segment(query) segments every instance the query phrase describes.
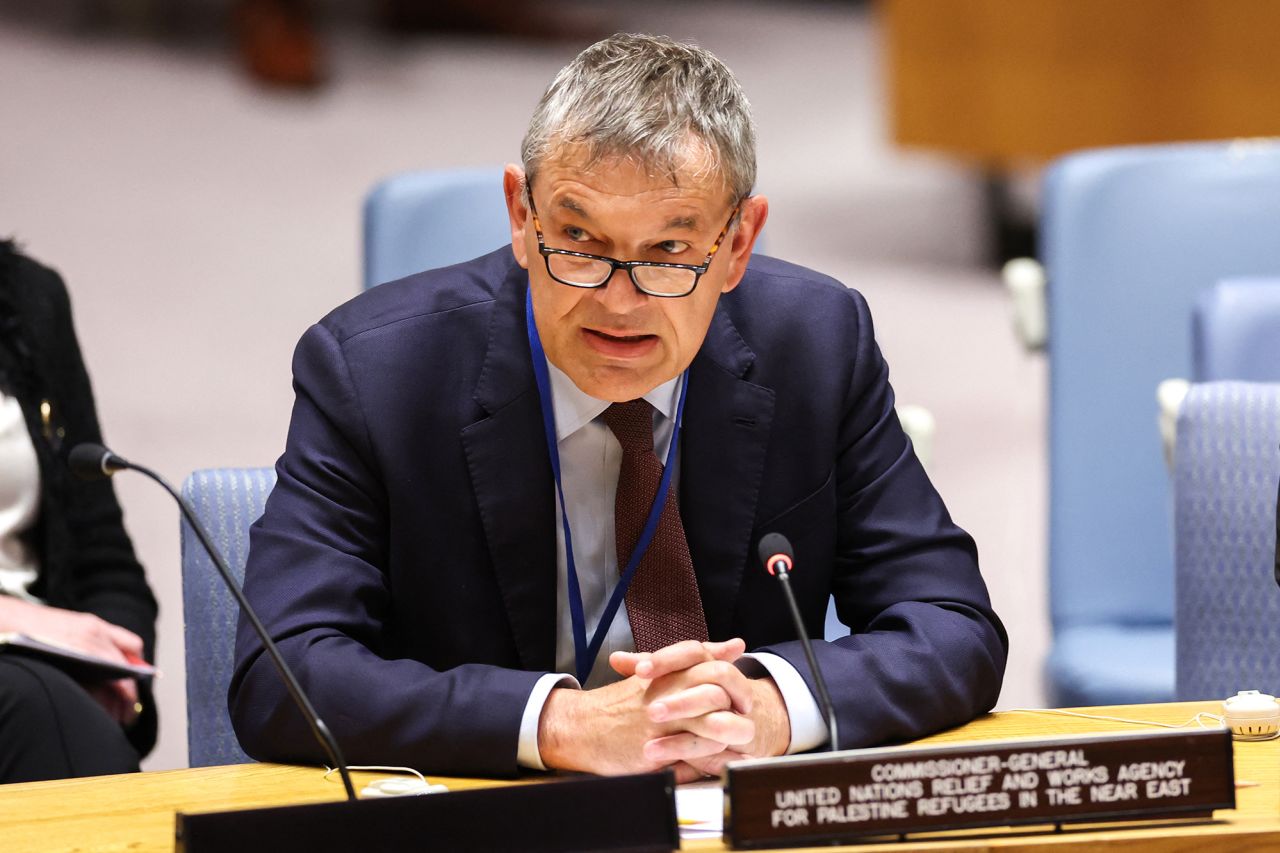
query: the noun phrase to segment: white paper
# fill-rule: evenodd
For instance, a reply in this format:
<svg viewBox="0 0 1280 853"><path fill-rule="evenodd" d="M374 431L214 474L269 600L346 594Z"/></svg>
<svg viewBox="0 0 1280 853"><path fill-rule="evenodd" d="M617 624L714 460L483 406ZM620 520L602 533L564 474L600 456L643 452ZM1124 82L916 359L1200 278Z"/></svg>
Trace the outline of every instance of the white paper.
<svg viewBox="0 0 1280 853"><path fill-rule="evenodd" d="M724 800L723 789L719 780L710 780L677 786L675 794L677 813L681 838L692 839L719 837L723 831Z"/></svg>

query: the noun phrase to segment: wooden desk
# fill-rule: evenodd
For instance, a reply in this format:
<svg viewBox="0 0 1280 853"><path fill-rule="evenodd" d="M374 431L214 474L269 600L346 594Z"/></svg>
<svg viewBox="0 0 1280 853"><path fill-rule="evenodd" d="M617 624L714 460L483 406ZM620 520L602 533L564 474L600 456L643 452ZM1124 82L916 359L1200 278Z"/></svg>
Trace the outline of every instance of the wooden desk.
<svg viewBox="0 0 1280 853"><path fill-rule="evenodd" d="M172 851L175 812L196 812L343 799L341 783L316 768L275 765L241 765L0 786L0 849L7 851ZM906 844L858 845L857 851L936 849L1033 851L1109 847L1134 850L1222 851L1269 850L1280 847L1280 741L1235 744L1236 778L1260 783L1238 791L1238 810L1218 812L1216 822L1091 831L1075 829L1055 834L1051 829L984 830L960 837L952 835L943 840L913 839ZM1136 726L1059 716L1003 713L988 716L962 727L921 741L931 743L1137 730ZM1181 722L1200 710L1217 711L1219 702L1095 709L1090 711L1162 722ZM431 777L455 790L506 784L502 782ZM726 849L718 840L686 841L685 850L710 851ZM380 774L355 773L356 788Z"/></svg>

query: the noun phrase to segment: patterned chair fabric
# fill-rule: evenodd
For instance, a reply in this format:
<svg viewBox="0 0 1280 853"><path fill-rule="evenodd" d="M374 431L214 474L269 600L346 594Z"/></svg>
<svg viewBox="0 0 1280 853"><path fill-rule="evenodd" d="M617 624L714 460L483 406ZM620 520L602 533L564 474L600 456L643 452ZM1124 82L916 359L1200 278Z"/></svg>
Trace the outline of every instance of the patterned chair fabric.
<svg viewBox="0 0 1280 853"><path fill-rule="evenodd" d="M233 665L233 652L239 607L185 519L181 523L181 543L186 659L189 764L195 767L251 762L240 746L231 727L227 706L227 693ZM229 468L194 471L185 481L181 491L207 529L215 546L225 557L236 579L242 582L248 552L249 526L261 516L268 496L277 479L272 468Z"/></svg>
<svg viewBox="0 0 1280 853"><path fill-rule="evenodd" d="M1175 458L1176 608L1177 697L1181 700L1219 699L1248 688L1276 694L1280 691L1280 589L1274 576L1277 486L1280 476L1280 383L1212 382L1192 385L1179 413Z"/></svg>

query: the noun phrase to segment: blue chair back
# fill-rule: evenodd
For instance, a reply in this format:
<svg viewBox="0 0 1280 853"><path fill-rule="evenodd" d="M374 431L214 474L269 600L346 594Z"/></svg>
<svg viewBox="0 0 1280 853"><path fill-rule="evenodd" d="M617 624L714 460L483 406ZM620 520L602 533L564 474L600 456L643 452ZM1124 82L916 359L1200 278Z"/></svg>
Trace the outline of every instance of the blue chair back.
<svg viewBox="0 0 1280 853"><path fill-rule="evenodd" d="M1200 294L1196 302L1192 327L1193 365L1192 378L1198 382L1229 379L1257 382L1280 382L1280 277L1229 279ZM1275 224L1280 235L1280 223Z"/></svg>
<svg viewBox="0 0 1280 853"><path fill-rule="evenodd" d="M1057 161L1046 174L1043 199L1043 260L1048 274L1050 503L1049 537L1050 609L1055 639L1046 670L1052 699L1057 705L1170 700L1174 692L1172 528L1167 503L1167 475L1156 436L1153 390L1164 378L1190 375L1191 357L1187 331L1196 294L1224 277L1280 274L1280 144L1252 143L1129 147L1078 153Z"/></svg>
<svg viewBox="0 0 1280 853"><path fill-rule="evenodd" d="M457 170L421 171L393 175L374 186L364 202L364 289L421 271L455 264L483 255L511 241L511 233L504 200L502 167Z"/></svg>
<svg viewBox="0 0 1280 853"><path fill-rule="evenodd" d="M181 527L181 542L186 661L189 763L191 767L245 763L252 761L241 748L231 726L227 706L227 695L233 667L233 654L239 607L185 519ZM181 493L189 501L238 580L242 581L248 552L249 526L262 515L267 497L277 480L273 468L227 468L194 471L184 482Z"/></svg>
<svg viewBox="0 0 1280 853"><path fill-rule="evenodd" d="M1176 543L1177 699L1200 700L1226 698L1245 688L1280 693L1280 591L1275 576L1277 484L1280 480L1280 384L1214 382L1192 385L1178 416L1174 486Z"/></svg>

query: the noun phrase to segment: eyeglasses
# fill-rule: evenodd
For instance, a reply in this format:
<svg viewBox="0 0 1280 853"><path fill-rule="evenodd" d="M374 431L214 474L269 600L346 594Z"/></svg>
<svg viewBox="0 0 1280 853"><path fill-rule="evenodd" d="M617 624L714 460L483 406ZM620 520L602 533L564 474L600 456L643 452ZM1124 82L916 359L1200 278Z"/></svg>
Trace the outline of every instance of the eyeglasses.
<svg viewBox="0 0 1280 853"><path fill-rule="evenodd" d="M604 286L618 268L626 271L637 290L651 296L667 298L685 297L692 293L701 277L706 272L719 249L741 207L741 201L735 206L728 220L700 266L696 265L641 261L621 261L609 257L546 247L544 237L530 188L528 198L539 246L539 252L544 258L549 275L558 282L572 287L592 289Z"/></svg>

